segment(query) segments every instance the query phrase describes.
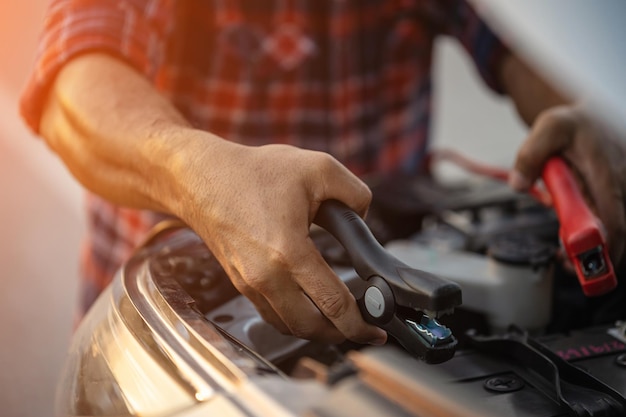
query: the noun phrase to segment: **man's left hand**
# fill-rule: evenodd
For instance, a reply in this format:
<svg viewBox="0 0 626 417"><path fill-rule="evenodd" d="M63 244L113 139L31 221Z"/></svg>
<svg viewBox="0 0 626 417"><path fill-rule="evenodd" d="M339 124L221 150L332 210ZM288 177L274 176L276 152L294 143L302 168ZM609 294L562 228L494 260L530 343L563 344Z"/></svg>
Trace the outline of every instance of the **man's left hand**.
<svg viewBox="0 0 626 417"><path fill-rule="evenodd" d="M605 226L607 242L613 263L616 267L625 259L626 243L626 215L625 211L626 181L626 138L619 138L617 133L595 119L580 106L564 105L548 109L539 114L535 120L528 136L519 149L513 170L509 179L510 186L519 191L527 191L540 176L545 163L551 156L559 155L569 164L590 207Z"/></svg>

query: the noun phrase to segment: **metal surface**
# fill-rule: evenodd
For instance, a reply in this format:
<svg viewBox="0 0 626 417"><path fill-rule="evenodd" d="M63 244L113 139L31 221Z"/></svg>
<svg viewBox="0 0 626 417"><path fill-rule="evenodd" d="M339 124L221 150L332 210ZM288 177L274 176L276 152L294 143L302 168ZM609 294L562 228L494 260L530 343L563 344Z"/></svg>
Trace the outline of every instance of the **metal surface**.
<svg viewBox="0 0 626 417"><path fill-rule="evenodd" d="M460 352L450 361L438 366L427 365L395 346L366 347L349 344L343 346L321 345L288 337L268 343L268 339L255 339L250 326L262 320L253 308L242 314L241 303L201 313L194 300L177 281L186 281L186 274L196 274L199 266L207 266L208 251L200 239L189 229L161 231L126 264L110 289L104 293L77 333L78 337L66 376L60 385L60 399L71 406L56 415L155 415L171 417L191 417L208 415L241 416L372 417L382 415L393 417L417 416L424 417L456 416L461 417L514 415L521 416L563 415L563 408L537 387L538 383L523 372L516 373L518 363L511 364L488 355ZM553 351L577 359L576 355L593 354L592 361L610 354L624 354L624 345L604 333L579 349L569 349L573 342L550 346ZM229 315L235 317L231 328L220 330L205 318L219 319ZM625 386L622 373L607 373L606 383L613 387ZM358 279L353 270L339 269L337 273L348 281ZM183 269L178 269L185 254L195 254ZM606 361L616 369L622 369L613 357ZM243 297L237 296L223 302L224 307ZM602 366L585 363L594 372ZM281 367L267 359L273 356ZM174 267L175 275L166 265Z"/></svg>

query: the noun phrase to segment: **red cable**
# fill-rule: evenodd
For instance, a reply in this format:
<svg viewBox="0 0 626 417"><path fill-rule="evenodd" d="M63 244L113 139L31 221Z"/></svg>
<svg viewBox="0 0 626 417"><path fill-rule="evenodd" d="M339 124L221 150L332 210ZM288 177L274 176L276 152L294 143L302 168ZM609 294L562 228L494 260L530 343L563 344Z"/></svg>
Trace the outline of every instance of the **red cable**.
<svg viewBox="0 0 626 417"><path fill-rule="evenodd" d="M434 162L445 160L454 163L468 172L501 181L507 182L509 177L509 171L505 169L488 165L471 159L454 150L446 148L433 150L429 156L428 162L431 168ZM533 185L528 192L534 198L541 203L549 207L552 206L552 199L549 193L543 189Z"/></svg>

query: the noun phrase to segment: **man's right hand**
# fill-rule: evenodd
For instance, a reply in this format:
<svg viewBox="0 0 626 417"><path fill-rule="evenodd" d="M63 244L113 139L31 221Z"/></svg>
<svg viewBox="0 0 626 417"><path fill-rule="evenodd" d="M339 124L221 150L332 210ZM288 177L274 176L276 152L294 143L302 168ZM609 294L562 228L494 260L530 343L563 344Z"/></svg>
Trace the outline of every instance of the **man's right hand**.
<svg viewBox="0 0 626 417"><path fill-rule="evenodd" d="M364 322L353 296L320 255L309 235L309 228L322 201L329 199L341 200L361 215L365 214L371 199L371 193L366 185L328 154L300 149L284 145L270 145L259 147L247 147L220 140L207 148L202 137L193 145L183 151L177 173L183 190L178 209L183 219L200 235L225 269L237 289L251 300L265 319L281 331L300 337L336 343L346 339L364 343L383 343L386 339L385 331Z"/></svg>

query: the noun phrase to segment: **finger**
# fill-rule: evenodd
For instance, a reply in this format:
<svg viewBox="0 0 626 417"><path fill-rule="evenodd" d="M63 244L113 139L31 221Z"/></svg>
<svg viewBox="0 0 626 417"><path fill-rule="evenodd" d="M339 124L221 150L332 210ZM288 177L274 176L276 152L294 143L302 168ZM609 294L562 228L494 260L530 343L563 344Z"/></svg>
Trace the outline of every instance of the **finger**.
<svg viewBox="0 0 626 417"><path fill-rule="evenodd" d="M331 343L339 343L345 340L345 336L322 314L309 297L305 295L302 289L291 277L288 267L280 271L276 271L273 276L264 278L256 277L250 281L253 285L247 286L244 295L252 300L267 321L273 324L278 321L277 328L286 334L290 334L300 338Z"/></svg>
<svg viewBox="0 0 626 417"><path fill-rule="evenodd" d="M233 272L233 284L242 294L252 301L263 318L283 333L292 335L300 338L330 343L339 343L345 340L345 336L327 319L323 315L311 300L303 292L302 288L293 280L291 271L298 262L292 262L295 258L288 252L278 257L286 261L276 263L275 267L263 268L251 273L244 279L240 273L235 270ZM266 266L271 266L272 262L266 262Z"/></svg>
<svg viewBox="0 0 626 417"><path fill-rule="evenodd" d="M296 283L290 280L285 280L278 291L268 291L266 296L273 308L281 318L289 330L289 333L297 337L306 339L335 344L343 342L346 338L320 311L311 300Z"/></svg>
<svg viewBox="0 0 626 417"><path fill-rule="evenodd" d="M242 278L239 273L234 270L230 276L236 278L231 280L233 284L239 292L252 302L263 319L277 329L280 333L287 334L291 334L289 327L287 325L275 311L274 309L265 297L246 283Z"/></svg>
<svg viewBox="0 0 626 417"><path fill-rule="evenodd" d="M265 321L269 323L281 333L287 335L293 334L289 327L276 312L267 299L257 292L251 292L244 295L252 302L263 319Z"/></svg>
<svg viewBox="0 0 626 417"><path fill-rule="evenodd" d="M327 264L316 250L313 242L308 239L308 244L311 249L309 256L301 261L299 272L293 276L296 281L325 317L348 339L360 343L381 344L386 341L387 336L385 331L375 326L365 322L353 296L347 287Z"/></svg>
<svg viewBox="0 0 626 417"><path fill-rule="evenodd" d="M527 191L541 175L543 167L548 158L566 149L572 143L574 135L575 122L565 108L555 108L538 116L531 129L528 136L521 146L517 154L513 169L509 177L509 183L512 188L519 191Z"/></svg>
<svg viewBox="0 0 626 417"><path fill-rule="evenodd" d="M313 191L314 212L311 213L311 222L321 202L330 199L335 199L344 203L362 217L365 217L372 199L372 193L368 186L360 179L330 155L325 154L316 170L316 174L315 181L310 184Z"/></svg>

